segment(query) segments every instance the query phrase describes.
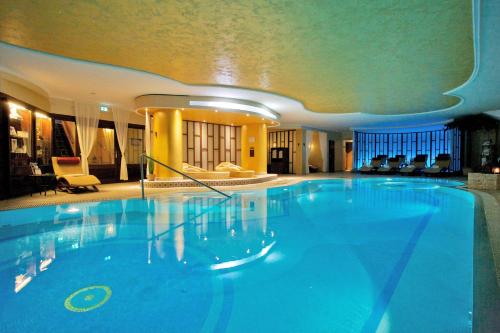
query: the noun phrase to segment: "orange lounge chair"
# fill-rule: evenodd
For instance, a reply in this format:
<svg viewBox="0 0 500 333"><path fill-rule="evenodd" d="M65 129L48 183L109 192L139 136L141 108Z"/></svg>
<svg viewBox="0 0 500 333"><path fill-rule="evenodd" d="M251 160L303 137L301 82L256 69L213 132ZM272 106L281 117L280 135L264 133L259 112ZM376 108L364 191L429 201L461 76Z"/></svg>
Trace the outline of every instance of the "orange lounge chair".
<svg viewBox="0 0 500 333"><path fill-rule="evenodd" d="M97 185L101 184L98 178L92 175L85 175L82 169L80 157L52 157L52 166L58 182L58 188L67 192L72 193L76 190L81 189L91 190L88 188L91 187L94 191L98 191Z"/></svg>

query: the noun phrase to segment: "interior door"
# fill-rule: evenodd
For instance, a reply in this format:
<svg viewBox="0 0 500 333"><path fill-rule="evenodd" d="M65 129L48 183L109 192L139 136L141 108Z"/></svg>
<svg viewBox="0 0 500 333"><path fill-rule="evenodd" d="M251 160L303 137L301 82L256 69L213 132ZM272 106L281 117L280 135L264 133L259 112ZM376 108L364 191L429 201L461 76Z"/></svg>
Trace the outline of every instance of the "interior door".
<svg viewBox="0 0 500 333"><path fill-rule="evenodd" d="M329 140L329 172L335 172L335 141L333 140Z"/></svg>
<svg viewBox="0 0 500 333"><path fill-rule="evenodd" d="M346 171L350 171L352 170L353 154L352 152L353 144L351 141L347 141L349 142L346 142L346 158L345 169Z"/></svg>

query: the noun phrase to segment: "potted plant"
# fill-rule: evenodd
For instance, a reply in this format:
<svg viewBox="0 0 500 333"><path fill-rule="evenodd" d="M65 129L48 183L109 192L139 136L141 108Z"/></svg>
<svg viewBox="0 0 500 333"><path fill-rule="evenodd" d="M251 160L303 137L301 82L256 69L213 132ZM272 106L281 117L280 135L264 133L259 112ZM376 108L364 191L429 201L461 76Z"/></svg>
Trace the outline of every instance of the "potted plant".
<svg viewBox="0 0 500 333"><path fill-rule="evenodd" d="M153 160L149 160L148 163L149 168L147 176L147 180L149 181L153 181L155 180L154 167L154 162Z"/></svg>

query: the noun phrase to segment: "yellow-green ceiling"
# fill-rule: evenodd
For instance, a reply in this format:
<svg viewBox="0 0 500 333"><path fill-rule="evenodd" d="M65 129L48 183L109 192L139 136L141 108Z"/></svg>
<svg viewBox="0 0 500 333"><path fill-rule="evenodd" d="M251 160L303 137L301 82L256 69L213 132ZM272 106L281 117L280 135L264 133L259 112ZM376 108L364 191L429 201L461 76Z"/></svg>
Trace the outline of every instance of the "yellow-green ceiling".
<svg viewBox="0 0 500 333"><path fill-rule="evenodd" d="M301 100L311 111L339 113L360 112L391 114L422 112L449 107L457 103L458 99L441 94L465 82L474 68L471 1L467 0L335 0L313 1L229 0L225 1L205 0L151 1L111 0L95 1L25 0L3 0L0 12L0 40L16 45L69 57L133 68L155 73L190 84L221 84L269 91Z"/></svg>

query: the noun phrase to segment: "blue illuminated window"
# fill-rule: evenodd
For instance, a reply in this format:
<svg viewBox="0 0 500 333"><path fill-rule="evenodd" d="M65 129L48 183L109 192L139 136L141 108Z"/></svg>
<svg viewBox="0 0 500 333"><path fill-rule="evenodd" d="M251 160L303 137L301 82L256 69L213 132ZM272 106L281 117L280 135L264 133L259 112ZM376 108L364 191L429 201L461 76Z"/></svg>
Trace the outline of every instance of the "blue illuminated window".
<svg viewBox="0 0 500 333"><path fill-rule="evenodd" d="M458 171L461 169L460 160L460 149L461 135L460 130L456 129L441 128L439 129L405 132L401 131L396 133L382 133L378 132L372 133L357 131L354 132L354 167L359 168L364 164L369 164L372 158L378 155L386 155L393 158L397 155L405 155L408 163L418 154L428 154L428 166L433 164L438 154L450 154L452 159L451 167L452 171Z"/></svg>

